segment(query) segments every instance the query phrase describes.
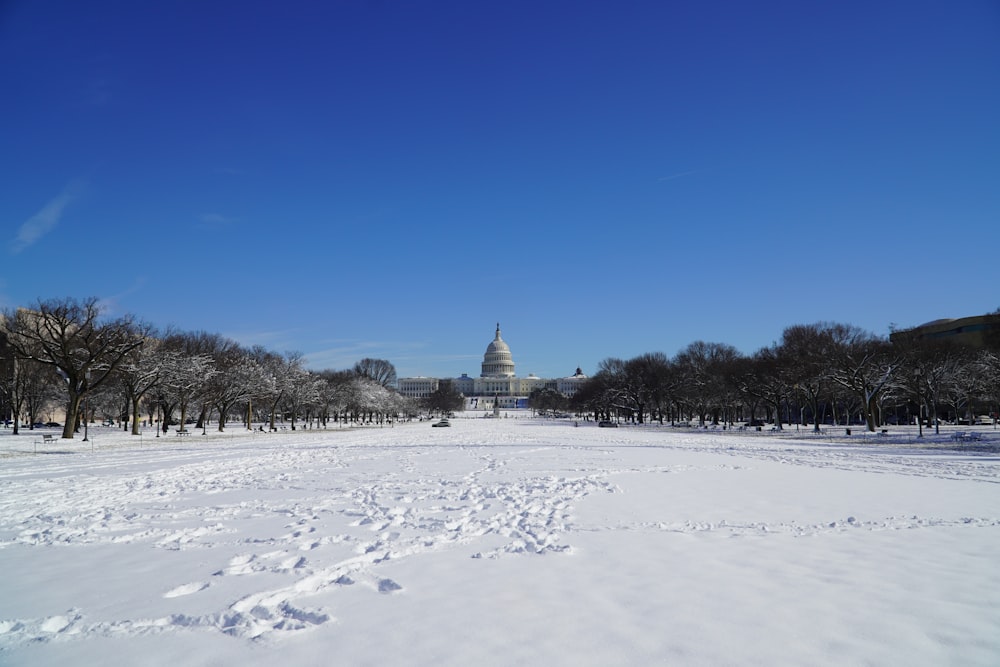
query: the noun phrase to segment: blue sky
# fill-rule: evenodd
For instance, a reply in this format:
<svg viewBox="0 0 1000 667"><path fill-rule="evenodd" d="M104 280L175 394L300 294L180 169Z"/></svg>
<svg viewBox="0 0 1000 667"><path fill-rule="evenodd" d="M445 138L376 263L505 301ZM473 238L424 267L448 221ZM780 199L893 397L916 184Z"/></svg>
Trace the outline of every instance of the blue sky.
<svg viewBox="0 0 1000 667"><path fill-rule="evenodd" d="M1000 4L993 2L420 2L14 2L0 4L0 223L8 236L0 268L0 306L28 305L38 298L99 296L114 314L128 312L159 326L215 332L280 352L302 351L313 368L343 368L366 356L390 359L402 375L475 375L498 320L521 374L568 376L578 365L591 374L601 359L659 351L672 355L695 340L730 343L747 354L778 339L786 326L824 320L853 323L879 334L939 318L979 314L1000 308Z"/></svg>

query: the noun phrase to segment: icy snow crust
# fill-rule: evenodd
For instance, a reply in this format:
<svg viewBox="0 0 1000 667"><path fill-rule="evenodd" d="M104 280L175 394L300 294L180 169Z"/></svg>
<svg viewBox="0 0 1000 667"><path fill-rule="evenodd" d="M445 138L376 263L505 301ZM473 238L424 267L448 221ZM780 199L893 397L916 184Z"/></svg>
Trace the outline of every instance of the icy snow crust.
<svg viewBox="0 0 1000 667"><path fill-rule="evenodd" d="M450 429L432 429L427 421L384 428L217 434L135 439L107 429L91 429L92 440L34 446L36 434L0 435L0 659L4 665L174 664L483 665L531 664L994 665L1000 662L1000 438L987 428L972 450L961 451L945 437L857 438L645 427L606 429L565 421L457 418Z"/></svg>

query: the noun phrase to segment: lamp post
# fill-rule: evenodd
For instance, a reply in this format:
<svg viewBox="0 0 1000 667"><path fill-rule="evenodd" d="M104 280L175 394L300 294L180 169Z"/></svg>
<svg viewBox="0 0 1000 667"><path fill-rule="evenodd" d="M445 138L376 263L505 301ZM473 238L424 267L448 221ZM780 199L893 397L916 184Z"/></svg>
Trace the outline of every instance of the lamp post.
<svg viewBox="0 0 1000 667"><path fill-rule="evenodd" d="M89 433L88 426L87 415L89 404L89 397L85 394L84 401L84 420L85 432L83 442L87 442L89 439Z"/></svg>
<svg viewBox="0 0 1000 667"><path fill-rule="evenodd" d="M87 392L84 396L84 418L85 434L82 442L87 442L89 439L88 420L89 398L89 383L91 375L89 369L85 373L85 383L87 388Z"/></svg>
<svg viewBox="0 0 1000 667"><path fill-rule="evenodd" d="M921 400L918 392L918 413L917 417L918 427L918 437L923 438L923 421L925 413L925 406Z"/></svg>

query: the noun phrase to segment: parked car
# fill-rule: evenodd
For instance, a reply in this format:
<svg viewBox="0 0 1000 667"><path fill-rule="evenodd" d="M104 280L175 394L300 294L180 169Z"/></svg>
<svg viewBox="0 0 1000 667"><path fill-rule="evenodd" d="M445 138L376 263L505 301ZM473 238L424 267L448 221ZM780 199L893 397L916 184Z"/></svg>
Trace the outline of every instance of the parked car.
<svg viewBox="0 0 1000 667"><path fill-rule="evenodd" d="M443 418L438 421L432 424L432 427L450 427L450 423L447 418Z"/></svg>
<svg viewBox="0 0 1000 667"><path fill-rule="evenodd" d="M608 427L617 428L618 426L619 425L615 422L611 421L602 421L598 422L598 427Z"/></svg>

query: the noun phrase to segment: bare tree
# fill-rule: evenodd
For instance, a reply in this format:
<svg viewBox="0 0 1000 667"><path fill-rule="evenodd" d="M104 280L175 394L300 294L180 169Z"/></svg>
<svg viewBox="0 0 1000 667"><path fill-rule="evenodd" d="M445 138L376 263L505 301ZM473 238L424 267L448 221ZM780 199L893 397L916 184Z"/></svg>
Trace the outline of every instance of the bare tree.
<svg viewBox="0 0 1000 667"><path fill-rule="evenodd" d="M267 401L270 408L269 429L275 431L277 415L280 409L285 408L291 411L292 425L293 430L301 407L308 403L319 403L321 383L317 384L319 378L303 368L303 355L298 352L287 352L282 356L258 351L254 356L266 371L267 380L259 393L259 398Z"/></svg>
<svg viewBox="0 0 1000 667"><path fill-rule="evenodd" d="M61 381L52 367L30 359L19 359L11 349L8 369L10 374L4 385L11 406L14 436L19 433L22 415L26 415L29 430L33 429L35 423L45 407L60 397Z"/></svg>
<svg viewBox="0 0 1000 667"><path fill-rule="evenodd" d="M5 420L14 412L15 426L16 430L16 413L20 408L14 406L17 395L14 380L17 368L17 360L13 349L9 344L2 316L0 314L0 420Z"/></svg>
<svg viewBox="0 0 1000 667"><path fill-rule="evenodd" d="M217 334L202 331L190 332L171 329L164 335L160 348L164 370L163 380L149 399L151 412L158 408L162 410L164 417L162 427L165 431L171 420L175 410L180 409L180 424L187 424L187 416L190 410L198 409L198 416L195 428L203 428L214 403L207 393L212 379L219 372L216 367L218 361L234 350L239 350L239 345L234 341Z"/></svg>
<svg viewBox="0 0 1000 667"><path fill-rule="evenodd" d="M167 400L180 408L180 422L183 428L187 421L188 408L206 394L210 382L217 372L215 368L215 361L209 354L186 354L177 349L166 348L161 351L162 377L160 385ZM199 418L199 425L203 427L206 417L204 408Z"/></svg>
<svg viewBox="0 0 1000 667"><path fill-rule="evenodd" d="M713 423L718 423L718 414L727 391L727 382L731 375L733 362L741 356L733 346L726 344L697 341L690 344L676 356L675 364L680 374L680 385L682 393L698 415L700 425L705 425L707 415L712 412Z"/></svg>
<svg viewBox="0 0 1000 667"><path fill-rule="evenodd" d="M678 376L675 365L666 355L660 352L642 354L633 361L642 379L645 405L650 406L650 418L658 420L662 426L664 420L664 412L670 410L670 404L674 401L678 386Z"/></svg>
<svg viewBox="0 0 1000 667"><path fill-rule="evenodd" d="M785 361L781 356L779 346L772 345L757 351L751 358L747 373L741 376L741 393L748 394L762 402L773 416L774 429L783 430L781 411L786 404L793 387Z"/></svg>
<svg viewBox="0 0 1000 667"><path fill-rule="evenodd" d="M531 391L528 400L528 407L537 412L543 415L549 412L557 413L563 411L568 407L569 399L560 392L555 389L548 387L540 387Z"/></svg>
<svg viewBox="0 0 1000 667"><path fill-rule="evenodd" d="M592 414L595 421L610 417L611 405L611 389L609 385L610 379L607 374L598 373L587 379L571 398L570 403L571 408L579 415Z"/></svg>
<svg viewBox="0 0 1000 667"><path fill-rule="evenodd" d="M994 429L998 427L998 417L1000 417L1000 352L993 349L986 349L980 355L978 361L983 375L984 389L984 395L988 403Z"/></svg>
<svg viewBox="0 0 1000 667"><path fill-rule="evenodd" d="M974 411L975 404L987 390L987 378L984 372L985 368L979 363L980 353L969 347L955 345L954 350L957 360L955 371L947 384L944 394L946 402L954 408L956 423L961 421L963 411L970 426L975 420Z"/></svg>
<svg viewBox="0 0 1000 667"><path fill-rule="evenodd" d="M144 344L131 350L124 358L118 369L117 374L122 384L132 421L131 430L132 435L140 435L139 423L140 413L140 404L146 394L160 383L164 375L167 358L167 351L163 349L161 341L155 337L152 331L148 329L137 333L143 338Z"/></svg>
<svg viewBox="0 0 1000 667"><path fill-rule="evenodd" d="M805 400L812 412L815 432L819 432L823 416L820 412L821 399L826 395L830 382L830 369L829 360L832 354L832 339L830 333L830 325L822 323L809 325L793 325L784 330L778 351L779 356L787 366L792 389Z"/></svg>
<svg viewBox="0 0 1000 667"><path fill-rule="evenodd" d="M638 418L639 423L643 423L643 416L645 409L645 393L642 386L641 367L640 363L625 360L618 358L606 358L599 363L596 376L602 379L604 386L605 397L613 408L619 413L632 418Z"/></svg>
<svg viewBox="0 0 1000 667"><path fill-rule="evenodd" d="M464 400L460 392L455 389L453 383L449 380L442 380L439 384L437 389L423 400L425 408L431 413L438 412L442 414L447 414L462 409L463 401Z"/></svg>
<svg viewBox="0 0 1000 667"><path fill-rule="evenodd" d="M302 367L298 362L298 356L289 359L295 362L290 365L286 374L282 379L283 389L283 405L291 416L291 429L296 429L296 420L305 406L312 404L317 405L320 401L324 383L322 379Z"/></svg>
<svg viewBox="0 0 1000 667"><path fill-rule="evenodd" d="M27 407L29 416L29 429L33 428L34 416L46 399L50 398L50 385L54 384L56 377L52 369L29 359L21 358L16 351L8 342L8 336L4 330L0 328L0 394L4 399L3 409L0 418L6 419L9 413L13 423L13 434L18 435L22 413Z"/></svg>
<svg viewBox="0 0 1000 667"><path fill-rule="evenodd" d="M244 351L235 348L216 360L217 373L209 382L209 393L211 400L218 412L219 420L218 430L223 431L229 414L233 407L251 397L264 379L266 372L259 362ZM248 419L247 428L251 427Z"/></svg>
<svg viewBox="0 0 1000 667"><path fill-rule="evenodd" d="M366 377L387 388L395 386L397 379L396 369L389 361L381 359L364 358L356 363L353 369L356 375L360 377Z"/></svg>
<svg viewBox="0 0 1000 667"><path fill-rule="evenodd" d="M758 407L762 401L756 386L760 365L755 358L743 356L735 361L732 367L731 380L736 389L741 403L742 411L741 418L754 425Z"/></svg>
<svg viewBox="0 0 1000 667"><path fill-rule="evenodd" d="M934 425L935 433L940 433L939 407L954 386L960 370L965 363L963 350L953 344L938 340L901 336L894 341L893 346L898 355L900 365L891 382L901 396L914 402L917 408L918 435L922 437L925 423Z"/></svg>
<svg viewBox="0 0 1000 667"><path fill-rule="evenodd" d="M829 328L831 347L831 380L854 394L861 403L868 430L874 432L880 421L878 406L880 393L886 388L899 363L886 340L852 325L832 324Z"/></svg>
<svg viewBox="0 0 1000 667"><path fill-rule="evenodd" d="M333 417L334 421L346 421L346 412L351 401L351 388L356 375L351 371L344 371L324 370L317 374L323 382L318 400L318 404L321 412L326 418Z"/></svg>
<svg viewBox="0 0 1000 667"><path fill-rule="evenodd" d="M72 439L82 399L107 381L129 352L143 344L143 338L137 334L137 326L130 316L102 322L97 297L92 297L81 301L70 298L58 300L39 301L32 309L20 309L5 314L10 344L20 356L54 367L64 380L67 393L66 418L62 437Z"/></svg>

